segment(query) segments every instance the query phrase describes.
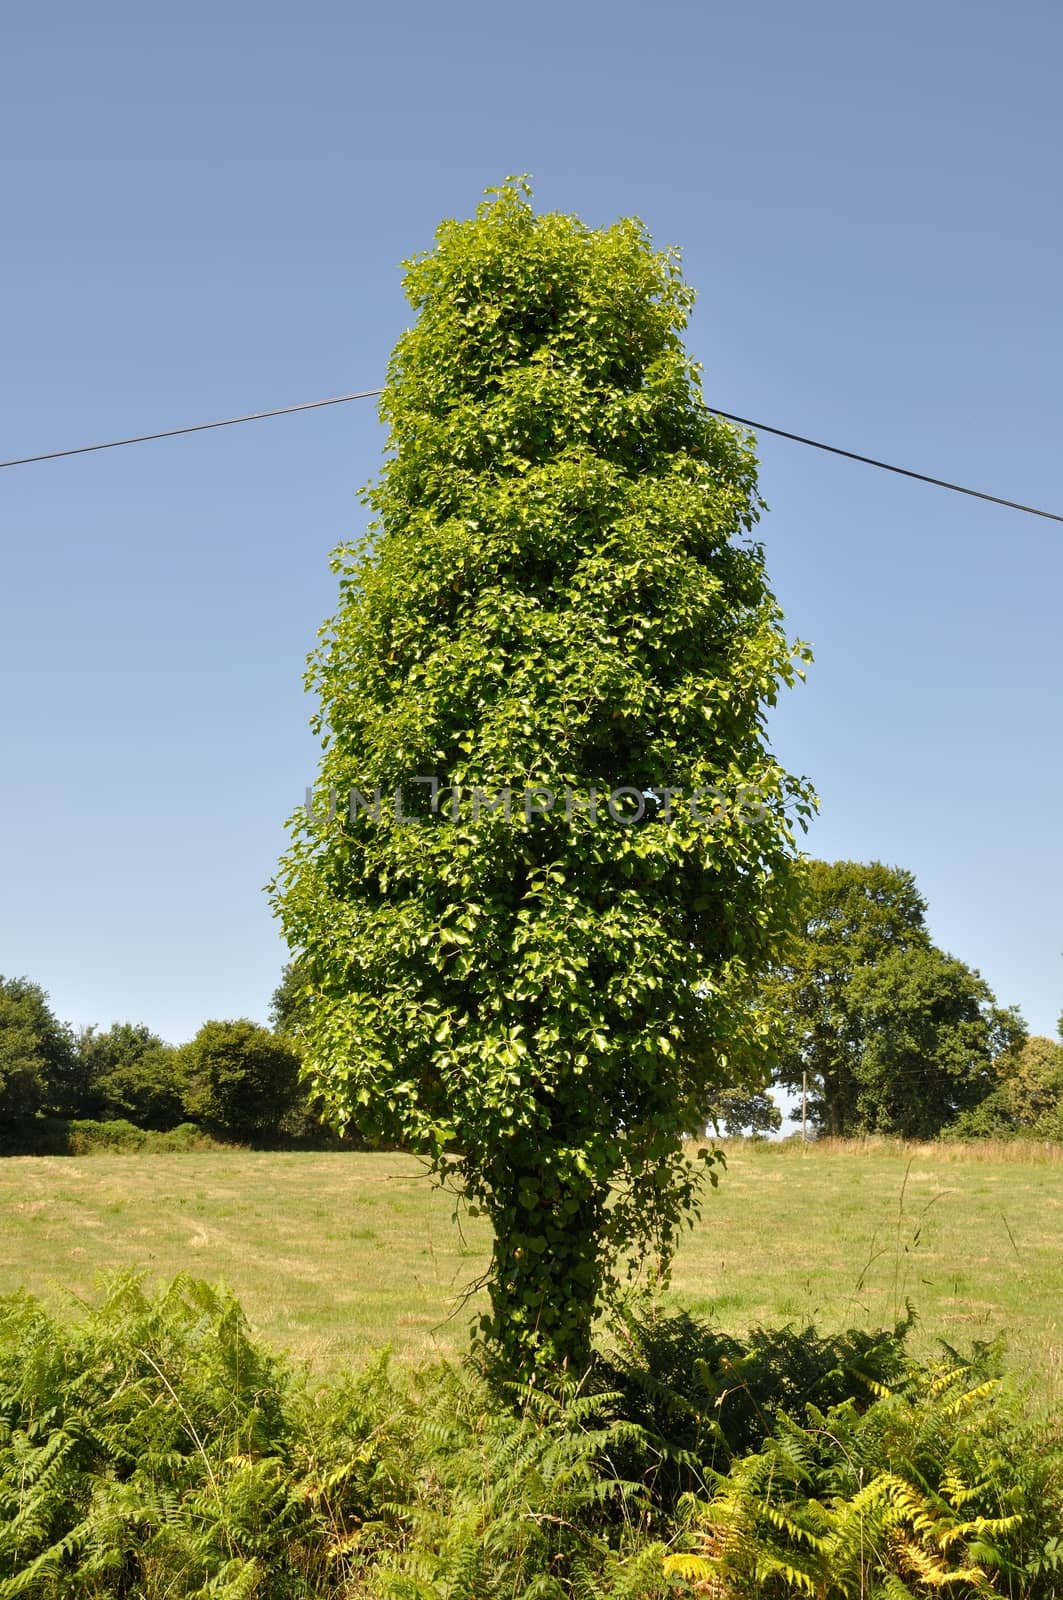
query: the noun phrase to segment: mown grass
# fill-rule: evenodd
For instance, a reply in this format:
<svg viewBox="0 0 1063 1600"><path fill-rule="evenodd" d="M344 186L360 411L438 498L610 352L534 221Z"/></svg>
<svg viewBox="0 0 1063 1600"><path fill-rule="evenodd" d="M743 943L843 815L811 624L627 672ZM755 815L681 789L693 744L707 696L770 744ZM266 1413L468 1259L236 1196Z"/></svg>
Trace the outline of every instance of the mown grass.
<svg viewBox="0 0 1063 1600"><path fill-rule="evenodd" d="M1003 1333L1016 1367L1037 1370L1047 1393L1063 1397L1063 1150L1056 1148L907 1145L873 1142L731 1148L727 1173L706 1206L703 1222L679 1250L670 1297L731 1329L793 1321L829 1328L889 1324L913 1303L920 1321L912 1348L927 1351L939 1338L962 1346Z"/></svg>
<svg viewBox="0 0 1063 1600"><path fill-rule="evenodd" d="M324 1373L387 1343L404 1359L460 1354L481 1298L462 1301L462 1291L485 1267L490 1236L483 1220L452 1224L453 1200L432 1187L416 1160L396 1154L213 1152L0 1160L0 1294L27 1287L57 1308L91 1294L100 1272L136 1266L160 1282L181 1270L233 1287L258 1334ZM1057 1150L886 1145L728 1146L728 1171L706 1201L703 1222L683 1240L666 1297L734 1331L790 1321L830 1329L891 1323L911 1300L921 1318L914 1349L941 1338L963 1345L1004 1332L1016 1366L1038 1372L1044 1394L1063 1396L1063 1163Z"/></svg>

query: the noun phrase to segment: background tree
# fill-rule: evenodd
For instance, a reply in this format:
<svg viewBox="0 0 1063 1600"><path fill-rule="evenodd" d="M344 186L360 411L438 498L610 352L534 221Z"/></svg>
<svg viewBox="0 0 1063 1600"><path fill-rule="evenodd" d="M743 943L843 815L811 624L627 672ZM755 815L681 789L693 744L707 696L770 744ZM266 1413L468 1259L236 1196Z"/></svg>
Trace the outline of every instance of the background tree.
<svg viewBox="0 0 1063 1600"><path fill-rule="evenodd" d="M307 975L304 969L305 963L297 958L284 965L280 981L272 996L269 1011L270 1021L275 1031L289 1039L297 1038L309 1016L310 1002L306 989Z"/></svg>
<svg viewBox="0 0 1063 1600"><path fill-rule="evenodd" d="M1017 1134L1053 1139L1063 1138L1063 1044L1037 1035L1025 1039L1018 1046L1001 1053L994 1063L995 1082L983 1100L960 1115L948 1131L953 1137L1010 1137Z"/></svg>
<svg viewBox="0 0 1063 1600"><path fill-rule="evenodd" d="M810 862L801 933L767 986L767 996L783 1017L782 1046L776 1069L777 1082L797 1092L807 1074L810 1118L832 1136L891 1131L909 1137L933 1137L962 1110L980 1102L993 1086L993 1060L1020 1041L1026 1031L1017 1013L1000 1009L980 975L933 945L925 923L926 905L910 872L878 863Z"/></svg>
<svg viewBox="0 0 1063 1600"><path fill-rule="evenodd" d="M998 1064L999 1087L996 1091L1014 1125L1019 1129L1044 1130L1046 1136L1060 1137L1059 1131L1049 1135L1047 1129L1058 1127L1060 1110L1063 1105L1063 1044L1043 1036L1031 1036L1022 1042L1020 1047L1003 1055Z"/></svg>
<svg viewBox="0 0 1063 1600"><path fill-rule="evenodd" d="M166 1044L144 1024L115 1023L107 1031L89 1027L79 1035L78 1052L86 1078L88 1114L102 1119L123 1118L143 1129L167 1131L184 1121L182 1057L177 1049Z"/></svg>
<svg viewBox="0 0 1063 1600"><path fill-rule="evenodd" d="M934 1138L960 1113L979 1104L994 1087L994 1063L1023 1037L1024 1027L1016 1012L999 1009L987 984L976 971L931 945L928 949L893 950L877 965L855 971L848 994L860 1047L856 1070L856 1120L858 1131L892 1133L908 1138Z"/></svg>
<svg viewBox="0 0 1063 1600"><path fill-rule="evenodd" d="M679 1143L684 1130L704 1124L715 1092L763 1077L768 1021L753 991L790 921L795 890L791 815L809 812L809 792L780 769L765 744L764 713L796 670L752 531L759 510L751 441L707 411L680 339L692 300L673 253L657 253L634 218L596 232L569 215L535 215L525 185L509 181L466 222L443 222L432 251L408 264L405 285L418 320L394 351L381 412L390 425L388 462L367 499L377 516L363 542L339 549L340 607L311 666L323 743L317 824L299 818L274 893L286 936L306 976L311 1005L305 1033L309 1071L334 1122L423 1151L489 1214L495 1232L484 1333L510 1369L586 1358L594 1309L614 1284L618 1262L658 1249L666 1255L699 1187ZM433 775L454 791L435 812L422 800L416 824L399 824L390 797L417 811L415 777ZM711 786L727 796L709 824L659 791ZM345 803L351 790L382 793L379 819ZM612 820L604 796L624 785L630 822ZM602 815L563 806L566 788L585 802L596 786ZM514 785L512 809L476 807L474 788L497 800ZM528 785L552 791L554 806L524 810Z"/></svg>
<svg viewBox="0 0 1063 1600"><path fill-rule="evenodd" d="M927 949L930 941L925 922L926 905L910 873L876 863L810 861L807 866L800 930L782 964L765 987L767 996L783 1017L783 1028L776 1077L779 1084L799 1092L807 1075L810 1114L814 1123L837 1137L857 1126L857 1064L861 1043L849 999L849 983L854 971L874 965L892 950Z"/></svg>
<svg viewBox="0 0 1063 1600"><path fill-rule="evenodd" d="M0 978L0 1125L10 1126L26 1121L42 1111L61 1116L76 1115L81 1089L74 1043L70 1030L53 1016L45 990L25 977Z"/></svg>
<svg viewBox="0 0 1063 1600"><path fill-rule="evenodd" d="M740 1090L722 1090L710 1109L710 1121L729 1137L748 1135L763 1136L779 1130L782 1125L782 1111L769 1093Z"/></svg>
<svg viewBox="0 0 1063 1600"><path fill-rule="evenodd" d="M186 1115L220 1137L252 1142L274 1135L299 1096L300 1056L271 1031L244 1019L234 1021L208 1021L178 1053Z"/></svg>

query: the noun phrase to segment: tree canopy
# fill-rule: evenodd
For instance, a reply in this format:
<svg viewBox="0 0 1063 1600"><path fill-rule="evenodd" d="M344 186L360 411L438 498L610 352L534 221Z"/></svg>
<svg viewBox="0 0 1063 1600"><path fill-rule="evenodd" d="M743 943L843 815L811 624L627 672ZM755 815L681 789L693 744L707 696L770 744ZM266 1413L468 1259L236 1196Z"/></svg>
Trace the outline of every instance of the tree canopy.
<svg viewBox="0 0 1063 1600"><path fill-rule="evenodd" d="M673 252L657 252L635 218L595 231L570 215L536 214L524 184L512 180L488 197L471 221L442 223L433 249L407 264L405 287L418 319L395 348L381 411L390 426L388 461L366 497L376 517L363 539L336 552L341 602L310 665L323 747L314 818L297 817L274 897L311 1004L302 1029L311 1081L335 1122L421 1149L491 1216L495 1237L485 1334L511 1365L582 1359L594 1310L621 1260L669 1248L698 1187L679 1136L704 1122L715 1089L763 1080L768 1021L755 999L756 981L789 925L795 894L793 818L809 810L809 791L780 768L765 742L764 713L798 671L753 533L759 510L751 440L707 411L681 338L692 300Z"/></svg>
<svg viewBox="0 0 1063 1600"><path fill-rule="evenodd" d="M1026 1032L1017 1012L1000 1008L980 974L934 946L926 925L926 904L910 871L877 863L810 862L802 930L766 991L783 1018L783 1045L776 1071L777 1081L796 1091L807 1076L811 1119L834 1136L886 1131L913 1138L934 1137L955 1118L979 1103L994 1087L994 1062L1019 1043Z"/></svg>
<svg viewBox="0 0 1063 1600"><path fill-rule="evenodd" d="M0 1123L18 1124L44 1110L70 1115L69 1106L76 1097L78 1077L75 1047L70 1030L53 1015L45 990L25 977L0 978Z"/></svg>
<svg viewBox="0 0 1063 1600"><path fill-rule="evenodd" d="M710 1109L710 1119L713 1125L730 1137L743 1136L764 1136L778 1131L782 1125L782 1112L770 1094L749 1089L726 1089L721 1091Z"/></svg>
<svg viewBox="0 0 1063 1600"><path fill-rule="evenodd" d="M275 1134L288 1111L295 1105L299 1096L299 1056L277 1034L246 1019L231 1021L205 1022L191 1041L178 1050L178 1073L185 1113L210 1131L222 1137L252 1141Z"/></svg>
<svg viewBox="0 0 1063 1600"><path fill-rule="evenodd" d="M952 1137L964 1138L1030 1136L1051 1140L1063 1140L1063 1043L1034 1034L1000 1055L994 1063L994 1080L986 1097L974 1107L964 1110L946 1131Z"/></svg>
<svg viewBox="0 0 1063 1600"><path fill-rule="evenodd" d="M118 1022L103 1030L91 1026L81 1031L77 1046L86 1086L84 1115L126 1119L141 1129L165 1131L176 1127L186 1118L182 1095L183 1079L180 1051L167 1044L145 1024Z"/></svg>

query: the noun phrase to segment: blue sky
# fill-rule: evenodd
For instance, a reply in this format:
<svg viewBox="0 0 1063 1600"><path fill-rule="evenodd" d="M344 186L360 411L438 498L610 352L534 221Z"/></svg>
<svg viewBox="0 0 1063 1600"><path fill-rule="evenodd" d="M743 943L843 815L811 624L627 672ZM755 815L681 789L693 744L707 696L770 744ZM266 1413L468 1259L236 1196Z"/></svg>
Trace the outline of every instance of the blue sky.
<svg viewBox="0 0 1063 1600"><path fill-rule="evenodd" d="M678 244L699 299L689 337L711 404L1001 494L1060 510L1063 12L1046 0L951 0L870 8L824 0L717 3L395 6L249 4L112 5L12 8L0 68L4 243L0 458L31 453L376 386L407 315L397 265L508 173L530 172L540 207L577 212L592 225L637 213L661 245ZM317 758L301 681L305 657L336 598L328 551L364 525L356 490L378 470L384 438L372 402L0 473L0 669L4 690L0 824L0 972L35 978L70 1022L142 1020L176 1042L209 1017L264 1016L285 955L263 891ZM794 634L812 641L817 664L774 719L780 757L816 782L823 806L808 843L817 856L886 860L916 872L937 941L982 971L1003 1003L1019 1003L1034 1031L1053 1033L1063 1001L1059 595L1063 589L1063 528L760 436L768 568Z"/></svg>

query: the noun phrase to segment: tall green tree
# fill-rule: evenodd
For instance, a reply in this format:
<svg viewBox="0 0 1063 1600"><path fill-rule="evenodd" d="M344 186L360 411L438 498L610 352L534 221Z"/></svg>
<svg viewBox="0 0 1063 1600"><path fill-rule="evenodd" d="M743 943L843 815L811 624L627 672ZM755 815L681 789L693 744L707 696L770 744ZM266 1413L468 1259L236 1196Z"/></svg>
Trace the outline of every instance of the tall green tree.
<svg viewBox="0 0 1063 1600"><path fill-rule="evenodd" d="M394 351L381 411L390 428L386 466L366 498L376 516L364 539L336 552L341 603L310 666L323 748L314 819L297 818L274 898L310 1000L304 1034L309 1074L335 1124L420 1149L494 1225L486 1340L511 1371L586 1359L593 1315L629 1260L669 1250L700 1189L679 1138L704 1122L717 1089L762 1081L769 1019L755 998L757 977L776 954L796 900L793 822L809 812L810 792L780 768L766 744L764 714L798 672L753 532L759 509L751 440L708 412L681 337L692 301L673 252L656 252L637 219L595 231L570 215L536 214L522 182L508 181L467 222L444 221L431 251L407 264L405 287L418 318Z"/></svg>
<svg viewBox="0 0 1063 1600"><path fill-rule="evenodd" d="M784 1019L776 1081L794 1091L809 1087L809 1109L813 1122L836 1137L857 1127L858 1064L861 1039L848 992L853 972L876 964L892 951L928 950L931 941L925 923L926 905L910 872L878 863L809 861L799 932L765 991Z"/></svg>
<svg viewBox="0 0 1063 1600"><path fill-rule="evenodd" d="M861 1039L855 1103L858 1131L895 1133L907 1138L935 1138L957 1115L978 1105L995 1086L995 1063L1019 1044L1026 1030L1016 1012L998 1007L989 986L976 970L933 946L889 953L878 965L854 972L849 994L856 1035Z"/></svg>
<svg viewBox="0 0 1063 1600"><path fill-rule="evenodd" d="M0 1126L12 1127L31 1119L41 1111L63 1116L77 1115L80 1102L81 1084L74 1041L70 1030L54 1016L45 990L25 977L0 978Z"/></svg>
<svg viewBox="0 0 1063 1600"><path fill-rule="evenodd" d="M783 1016L782 1046L776 1070L777 1081L795 1092L807 1084L812 1122L835 1136L891 1131L908 1137L932 1137L960 1113L976 1105L994 1086L994 1062L1024 1038L1025 1028L1015 1011L999 1008L981 975L933 945L926 923L926 904L910 871L877 863L810 862L801 932L766 988L767 999Z"/></svg>

